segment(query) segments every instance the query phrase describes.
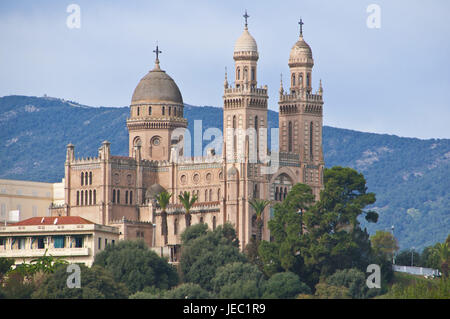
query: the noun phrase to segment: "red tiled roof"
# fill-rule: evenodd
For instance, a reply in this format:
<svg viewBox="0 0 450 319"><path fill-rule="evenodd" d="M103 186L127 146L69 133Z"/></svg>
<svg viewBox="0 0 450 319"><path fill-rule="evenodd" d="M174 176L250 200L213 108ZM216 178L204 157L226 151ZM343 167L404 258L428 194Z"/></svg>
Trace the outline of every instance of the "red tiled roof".
<svg viewBox="0 0 450 319"><path fill-rule="evenodd" d="M55 219L57 219L56 225L82 224L95 224L88 220L78 216L59 216L57 217L34 217L27 219L21 221L10 225L11 226L22 226L45 225L55 225Z"/></svg>

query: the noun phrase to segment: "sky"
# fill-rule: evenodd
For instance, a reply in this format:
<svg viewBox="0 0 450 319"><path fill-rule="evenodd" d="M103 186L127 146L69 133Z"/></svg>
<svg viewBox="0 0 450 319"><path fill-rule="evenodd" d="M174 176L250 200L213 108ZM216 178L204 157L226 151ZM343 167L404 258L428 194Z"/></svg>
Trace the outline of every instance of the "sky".
<svg viewBox="0 0 450 319"><path fill-rule="evenodd" d="M312 48L315 63L312 76L313 90L316 91L321 78L324 91L324 125L370 132L392 134L405 137L430 138L450 138L450 25L448 21L450 2L445 0L417 1L409 0L385 1L365 0L228 1L105 1L19 1L0 1L0 96L12 95L49 96L75 101L85 105L119 107L129 105L133 91L139 81L153 66L155 44L159 44L161 67L175 80L181 91L185 103L198 106L206 105L222 107L223 86L225 67L229 70L228 79L233 78L233 46L243 30L244 20L242 16L246 9L250 16L248 20L250 32L257 42L259 51L258 72L258 85L269 85L269 109L278 110L278 94L281 72L286 80L289 74L288 59L290 50L297 40L299 32L298 20L302 17L304 38ZM69 28L66 21L72 13L66 10L72 3L80 7L80 28ZM376 12L367 9L372 4L378 5L379 12L379 28L369 28L367 22Z"/></svg>

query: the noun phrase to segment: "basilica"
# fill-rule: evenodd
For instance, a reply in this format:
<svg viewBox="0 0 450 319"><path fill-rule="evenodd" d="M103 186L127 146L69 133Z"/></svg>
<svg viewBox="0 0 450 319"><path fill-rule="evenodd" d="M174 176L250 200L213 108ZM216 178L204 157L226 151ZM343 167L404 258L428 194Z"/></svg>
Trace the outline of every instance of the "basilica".
<svg viewBox="0 0 450 319"><path fill-rule="evenodd" d="M196 195L198 199L191 211L191 224L205 223L212 229L227 222L234 225L242 250L256 234L254 211L249 203L253 198L268 199L275 203L284 199L292 186L298 182L310 185L317 199L323 186L323 175L324 163L322 149L323 92L321 82L316 93L312 88L312 70L314 63L311 47L304 41L302 20L298 38L290 51L288 63L290 71L289 88L285 90L281 82L279 90L279 115L278 150L269 150L267 146L268 122L268 89L266 85L258 86L258 45L250 33L245 13L244 30L235 43L233 55L234 63L234 79L229 82L226 73L223 90L223 143L221 155L214 149L208 149L205 156L193 157L185 155L183 133L187 128L182 95L176 83L161 67L157 47L154 67L138 83L131 98L130 113L126 123L129 134L129 156L114 156L110 151L110 143L105 141L100 145L97 156L92 158L75 158L74 145L67 145L64 185L64 204L51 208L51 216L78 216L97 224L116 227L119 232L119 239L142 239L153 249L173 262L178 262L180 253L180 235L186 227L185 211L177 196L186 191ZM162 190L172 194L167 210L167 234L162 225L161 209L155 198ZM269 205L263 215L263 239L270 240L270 234L267 225L273 210Z"/></svg>

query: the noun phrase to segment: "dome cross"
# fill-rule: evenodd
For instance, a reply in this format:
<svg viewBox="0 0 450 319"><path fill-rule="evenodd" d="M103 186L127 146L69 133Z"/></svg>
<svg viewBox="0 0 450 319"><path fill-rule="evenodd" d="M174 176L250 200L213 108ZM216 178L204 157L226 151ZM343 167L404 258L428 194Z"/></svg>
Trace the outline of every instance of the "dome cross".
<svg viewBox="0 0 450 319"><path fill-rule="evenodd" d="M156 48L156 49L152 51L156 54L156 62L159 63L159 53L161 53L163 52L159 50L158 45L157 43Z"/></svg>
<svg viewBox="0 0 450 319"><path fill-rule="evenodd" d="M247 28L248 24L247 18L248 19L250 17L247 13L247 10L245 10L245 14L243 16L245 20L245 28Z"/></svg>
<svg viewBox="0 0 450 319"><path fill-rule="evenodd" d="M303 34L303 24L304 24L301 18L300 17L300 21L298 23L300 26L300 35L302 38Z"/></svg>

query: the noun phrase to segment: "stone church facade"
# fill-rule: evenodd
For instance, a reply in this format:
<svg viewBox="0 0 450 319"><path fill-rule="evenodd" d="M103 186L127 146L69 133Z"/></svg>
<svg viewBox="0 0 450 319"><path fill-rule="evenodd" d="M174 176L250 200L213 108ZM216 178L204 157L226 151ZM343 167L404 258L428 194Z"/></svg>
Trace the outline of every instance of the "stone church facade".
<svg viewBox="0 0 450 319"><path fill-rule="evenodd" d="M133 93L127 125L129 133L129 157L111 155L109 142L103 142L95 158L75 158L74 145L68 144L65 167L65 204L52 208L52 216L79 216L98 224L118 227L121 239L142 239L153 249L168 257L173 262L178 261L180 249L180 235L186 227L183 208L177 196L186 190L199 197L191 212L192 216L191 224L206 223L212 229L227 222L233 224L243 249L256 234L254 214L249 202L253 198L269 199L275 202L283 200L294 183L310 184L317 199L323 186L322 124L323 112L322 88L321 83L317 93L312 93L312 70L314 63L311 49L304 39L302 30L289 55L290 81L289 89L285 91L281 82L279 93L279 151L270 152L267 147L267 128L268 86L258 86L258 50L256 40L250 35L246 21L244 31L235 44L233 57L235 62L234 84L230 84L225 74L223 102L223 139L222 154L216 154L215 150L209 148L207 156L197 157L184 156L183 132L187 127L187 121L183 116L184 105L181 93L173 79L160 66L157 47L155 66L141 80ZM161 211L154 197L163 190L173 194L167 213L167 243L162 234ZM272 207L267 207L263 217L264 222L263 239L270 240L267 222L271 216Z"/></svg>

